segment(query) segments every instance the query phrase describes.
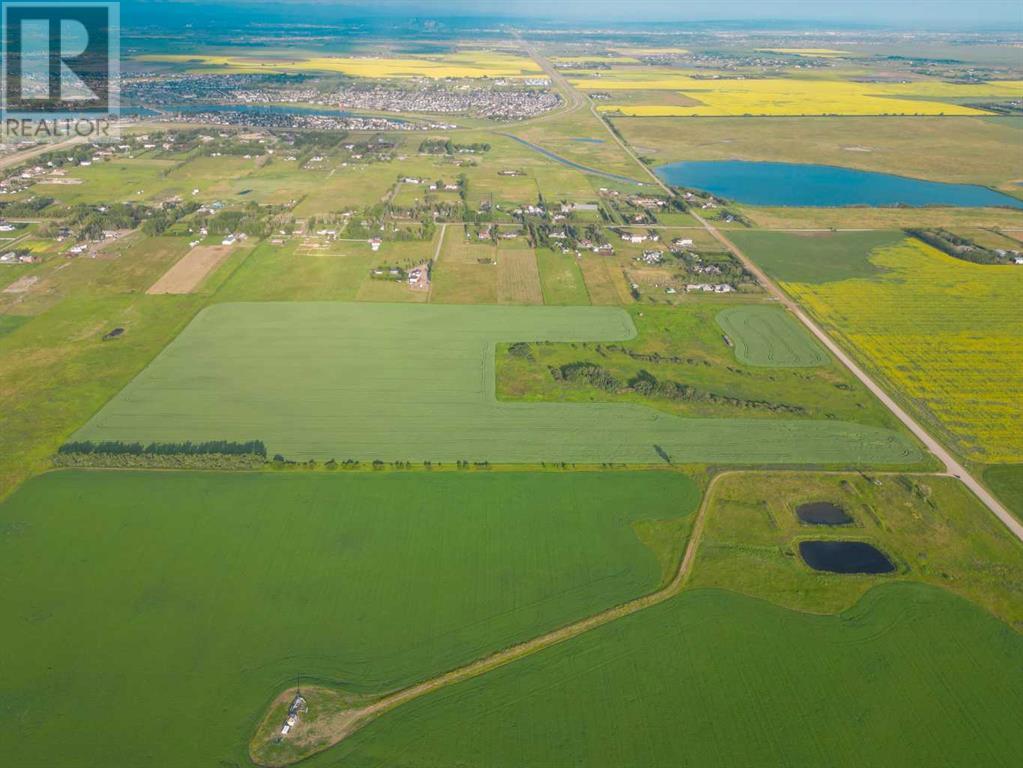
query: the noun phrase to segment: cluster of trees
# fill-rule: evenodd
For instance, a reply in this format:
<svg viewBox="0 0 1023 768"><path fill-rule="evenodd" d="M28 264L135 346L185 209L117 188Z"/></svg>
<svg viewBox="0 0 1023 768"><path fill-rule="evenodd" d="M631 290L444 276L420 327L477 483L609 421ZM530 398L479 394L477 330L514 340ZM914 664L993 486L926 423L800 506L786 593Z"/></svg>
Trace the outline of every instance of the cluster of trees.
<svg viewBox="0 0 1023 768"><path fill-rule="evenodd" d="M232 138L228 138L203 144L198 154L209 156L215 154L238 156L260 156L266 154L266 146L256 141L241 141Z"/></svg>
<svg viewBox="0 0 1023 768"><path fill-rule="evenodd" d="M59 448L53 462L58 466L77 467L106 467L233 470L256 469L263 466L266 460L266 449L261 441L238 442L224 441L211 441L199 443L126 443L118 441L95 442L89 441L68 442Z"/></svg>
<svg viewBox="0 0 1023 768"><path fill-rule="evenodd" d="M1011 260L1011 253L1007 250L1002 253L987 248L970 239L941 228L934 229L906 229L906 233L956 258L963 260L981 264L1008 264Z"/></svg>
<svg viewBox="0 0 1023 768"><path fill-rule="evenodd" d="M275 212L273 208L261 206L255 202L251 202L243 210L225 210L208 217L200 217L199 224L206 227L211 235L226 235L234 233L243 233L251 237L264 238L270 234L272 227L270 218Z"/></svg>
<svg viewBox="0 0 1023 768"><path fill-rule="evenodd" d="M198 203L190 201L186 203L168 205L152 213L142 224L143 233L153 236L162 234L182 218L193 213L200 207Z"/></svg>
<svg viewBox="0 0 1023 768"><path fill-rule="evenodd" d="M94 240L101 239L105 230L126 230L135 229L143 220L151 215L152 211L148 207L126 203L116 203L100 206L80 204L70 208L64 223L74 232L77 239Z"/></svg>
<svg viewBox="0 0 1023 768"><path fill-rule="evenodd" d="M677 402L699 402L751 410L763 410L771 412L799 415L807 411L801 406L770 402L765 400L750 400L704 391L690 385L671 380L660 380L647 370L641 370L624 383L606 368L591 362L575 362L560 366L552 366L548 369L555 381L582 382L611 393L630 392L646 397L655 397Z"/></svg>
<svg viewBox="0 0 1023 768"><path fill-rule="evenodd" d="M59 454L77 454L190 455L221 454L228 455L256 455L266 458L267 452L264 443L258 440L239 442L222 440L218 441L167 443L152 442L147 444L137 442L127 443L120 441L74 441L63 444L58 450Z"/></svg>
<svg viewBox="0 0 1023 768"><path fill-rule="evenodd" d="M30 217L34 216L54 202L54 198L42 196L34 196L24 200L0 202L0 215L7 217Z"/></svg>
<svg viewBox="0 0 1023 768"><path fill-rule="evenodd" d="M420 154L446 154L451 155L457 152L464 152L481 153L489 151L492 146L488 143L479 142L468 144L459 144L455 143L450 139L427 139L421 142L418 150Z"/></svg>

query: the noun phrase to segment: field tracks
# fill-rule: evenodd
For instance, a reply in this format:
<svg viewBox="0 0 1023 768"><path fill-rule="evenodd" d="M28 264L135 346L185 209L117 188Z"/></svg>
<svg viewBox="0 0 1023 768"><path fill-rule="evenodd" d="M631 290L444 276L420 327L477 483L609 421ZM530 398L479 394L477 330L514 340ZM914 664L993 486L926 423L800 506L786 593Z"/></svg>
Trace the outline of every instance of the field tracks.
<svg viewBox="0 0 1023 768"><path fill-rule="evenodd" d="M432 261L432 266L435 267L439 260L446 233L447 223L441 223L435 250ZM429 285L427 298L427 302L432 301L433 295L433 281L431 278Z"/></svg>
<svg viewBox="0 0 1023 768"><path fill-rule="evenodd" d="M661 603L679 594L683 589L692 571L715 486L720 479L743 470L731 470L716 474L708 484L696 513L683 555L671 581L658 590L504 649L428 680L390 694L362 707L321 714L316 721L317 749L303 755L301 759L334 746L376 718L401 705L444 687L470 679L619 619ZM274 768L292 763L259 762L253 742L250 746L250 757L258 764ZM288 689L274 698L274 702L292 699L298 690ZM264 732L265 717L258 732Z"/></svg>

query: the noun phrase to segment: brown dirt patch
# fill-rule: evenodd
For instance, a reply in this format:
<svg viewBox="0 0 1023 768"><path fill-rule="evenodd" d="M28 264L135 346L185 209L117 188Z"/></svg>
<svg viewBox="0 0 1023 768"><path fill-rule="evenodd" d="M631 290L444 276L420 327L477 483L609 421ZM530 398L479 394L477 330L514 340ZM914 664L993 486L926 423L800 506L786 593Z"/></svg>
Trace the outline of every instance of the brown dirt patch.
<svg viewBox="0 0 1023 768"><path fill-rule="evenodd" d="M214 245L195 247L179 260L147 290L147 294L185 294L193 292L205 278L224 262L232 252L235 246Z"/></svg>

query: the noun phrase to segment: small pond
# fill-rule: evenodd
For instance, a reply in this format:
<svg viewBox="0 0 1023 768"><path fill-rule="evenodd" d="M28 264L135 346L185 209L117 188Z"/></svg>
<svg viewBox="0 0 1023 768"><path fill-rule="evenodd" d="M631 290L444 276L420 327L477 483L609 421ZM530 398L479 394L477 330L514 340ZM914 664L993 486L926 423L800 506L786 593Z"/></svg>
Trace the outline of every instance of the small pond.
<svg viewBox="0 0 1023 768"><path fill-rule="evenodd" d="M844 574L877 574L894 572L895 567L885 554L870 544L858 541L800 541L799 546L800 554L806 563L815 570Z"/></svg>
<svg viewBox="0 0 1023 768"><path fill-rule="evenodd" d="M1023 208L1023 200L977 185L944 183L883 173L870 172L837 166L729 160L725 161L681 162L664 165L655 170L667 184L702 190L742 203L769 206L829 207L853 206L925 206L930 205L963 207L1000 206Z"/></svg>
<svg viewBox="0 0 1023 768"><path fill-rule="evenodd" d="M801 522L817 525L845 525L853 522L853 518L841 507L829 501L816 501L802 504L796 507L796 513Z"/></svg>

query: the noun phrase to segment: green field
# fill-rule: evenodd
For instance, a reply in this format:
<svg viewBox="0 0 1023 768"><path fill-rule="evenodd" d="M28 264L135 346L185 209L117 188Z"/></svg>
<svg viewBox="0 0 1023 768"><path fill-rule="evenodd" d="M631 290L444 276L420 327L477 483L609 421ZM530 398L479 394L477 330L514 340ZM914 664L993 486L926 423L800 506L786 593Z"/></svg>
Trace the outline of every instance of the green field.
<svg viewBox="0 0 1023 768"><path fill-rule="evenodd" d="M717 323L735 345L735 353L738 360L749 365L768 367L814 367L828 364L829 358L826 352L814 338L791 316L781 308L761 305L751 305L725 309L716 316Z"/></svg>
<svg viewBox="0 0 1023 768"><path fill-rule="evenodd" d="M887 390L914 410L925 427L966 460L986 464L1019 462L1023 457L1023 432L1018 428L1023 412L1023 327L1018 318L1018 304L1023 291L1023 271L1018 266L978 264L946 254L912 237L901 237L893 243L870 246L861 232L823 234L837 260L858 265L856 274L822 275L814 265L785 257L787 246L806 250L802 235L777 232L766 238L755 232L735 239L748 255L778 277L782 285L832 337L844 344Z"/></svg>
<svg viewBox="0 0 1023 768"><path fill-rule="evenodd" d="M1023 464L992 466L986 469L983 475L984 479L995 493L1010 510L1019 518L1023 520Z"/></svg>
<svg viewBox="0 0 1023 768"><path fill-rule="evenodd" d="M0 315L0 337L15 330L32 318L28 316L7 315Z"/></svg>
<svg viewBox="0 0 1023 768"><path fill-rule="evenodd" d="M539 249L536 254L544 303L550 305L582 305L591 304L582 273L574 255L558 253L547 249Z"/></svg>
<svg viewBox="0 0 1023 768"><path fill-rule="evenodd" d="M1018 717L1023 708L1023 637L969 603L924 585L896 584L872 590L861 602L836 617L798 613L722 590L698 589L487 674L411 702L358 731L334 749L303 764L311 768L408 765L513 767L582 765L600 767L789 765L793 766L1016 765L1023 746Z"/></svg>
<svg viewBox="0 0 1023 768"><path fill-rule="evenodd" d="M896 243L905 236L897 231L842 233L838 235L831 233L791 233L750 230L744 231L729 231L728 236L741 248L755 254L757 262L771 277L783 281L796 281L816 284L857 277L868 278L876 276L882 271L868 259L873 249Z"/></svg>
<svg viewBox="0 0 1023 768"><path fill-rule="evenodd" d="M77 439L137 441L264 440L270 451L294 459L532 462L540 461L661 463L666 453L675 464L693 462L815 464L867 463L906 464L919 461L922 455L906 437L887 429L840 421L787 419L727 418L685 419L634 403L501 403L495 399L494 346L498 341L615 341L629 339L637 332L628 314L619 308L407 305L309 303L220 304L206 309L134 380L76 434Z"/></svg>
<svg viewBox="0 0 1023 768"><path fill-rule="evenodd" d="M676 564L699 493L695 482L677 472L553 473L340 473L251 474L64 471L35 477L0 506L0 565L4 671L0 679L0 753L8 766L178 766L246 765L246 743L268 700L297 676L373 693L406 684L657 588Z"/></svg>

